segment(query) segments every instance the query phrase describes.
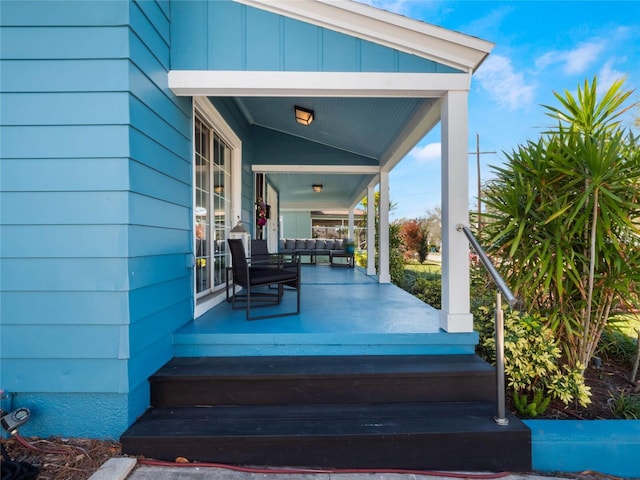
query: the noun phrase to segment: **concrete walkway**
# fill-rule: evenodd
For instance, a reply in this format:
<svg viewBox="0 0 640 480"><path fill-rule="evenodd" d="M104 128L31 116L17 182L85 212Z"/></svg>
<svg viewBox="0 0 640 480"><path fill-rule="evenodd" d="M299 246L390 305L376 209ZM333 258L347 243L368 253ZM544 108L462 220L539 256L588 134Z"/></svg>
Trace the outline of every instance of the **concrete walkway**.
<svg viewBox="0 0 640 480"><path fill-rule="evenodd" d="M280 473L276 470L272 473L267 473L258 467L253 471L238 471L224 468L210 467L190 467L138 465L135 458L121 457L123 458L113 458L106 462L89 480L415 480L428 479L432 480L475 479L487 479L498 478L508 480L567 480L556 477L542 476L533 474L487 473L489 472L468 473L424 472L423 474L413 473L395 473L391 472L377 473L346 473L293 471L289 473Z"/></svg>

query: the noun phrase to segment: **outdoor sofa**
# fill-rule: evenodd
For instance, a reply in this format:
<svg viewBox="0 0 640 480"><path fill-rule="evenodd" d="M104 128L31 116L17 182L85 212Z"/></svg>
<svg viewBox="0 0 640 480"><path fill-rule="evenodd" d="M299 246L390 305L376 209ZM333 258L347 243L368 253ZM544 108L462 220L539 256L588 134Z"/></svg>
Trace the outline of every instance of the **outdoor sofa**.
<svg viewBox="0 0 640 480"><path fill-rule="evenodd" d="M317 239L280 239L278 253L286 255L292 255L309 256L311 263L316 264L316 257L320 255L329 256L331 264L334 256L344 256L345 251L342 239Z"/></svg>

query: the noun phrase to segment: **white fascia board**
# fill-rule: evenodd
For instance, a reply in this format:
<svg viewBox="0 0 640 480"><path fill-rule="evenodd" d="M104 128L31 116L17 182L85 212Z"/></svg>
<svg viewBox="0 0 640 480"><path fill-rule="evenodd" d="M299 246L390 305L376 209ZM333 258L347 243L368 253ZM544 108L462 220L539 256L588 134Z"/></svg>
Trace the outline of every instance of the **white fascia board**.
<svg viewBox="0 0 640 480"><path fill-rule="evenodd" d="M211 96L232 97L236 96L259 97L267 96L276 97L314 97L331 96L335 97L422 98L440 98L448 91L470 91L471 73L446 74L418 73L305 72L250 71L173 70L168 73L169 88L178 96Z"/></svg>
<svg viewBox="0 0 640 480"><path fill-rule="evenodd" d="M240 3L359 38L407 53L438 62L471 73L479 66L494 47L494 43L453 31L366 5L346 0L234 0Z"/></svg>
<svg viewBox="0 0 640 480"><path fill-rule="evenodd" d="M341 165L261 165L252 165L252 171L260 173L278 173L301 174L357 174L355 175L371 174L375 175L379 173L380 168L376 166Z"/></svg>

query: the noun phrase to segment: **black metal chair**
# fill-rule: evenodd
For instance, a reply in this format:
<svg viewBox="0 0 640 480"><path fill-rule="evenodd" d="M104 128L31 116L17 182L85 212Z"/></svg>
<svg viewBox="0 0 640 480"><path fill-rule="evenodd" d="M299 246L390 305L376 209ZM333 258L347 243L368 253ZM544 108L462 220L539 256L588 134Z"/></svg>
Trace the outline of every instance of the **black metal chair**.
<svg viewBox="0 0 640 480"><path fill-rule="evenodd" d="M246 308L246 320L252 320L300 314L300 266L298 262L295 269L289 267L285 269L279 262L269 265L265 263L259 263L257 267L252 267L248 261L242 240L238 239L228 239L229 246L232 259L232 294L231 299L233 308ZM294 288L296 292L296 310L256 316L251 316L251 309L259 306L280 305L285 285ZM276 285L276 293L266 293L257 289ZM244 288L245 293L239 294L236 290L237 286ZM246 304L238 307L237 303Z"/></svg>

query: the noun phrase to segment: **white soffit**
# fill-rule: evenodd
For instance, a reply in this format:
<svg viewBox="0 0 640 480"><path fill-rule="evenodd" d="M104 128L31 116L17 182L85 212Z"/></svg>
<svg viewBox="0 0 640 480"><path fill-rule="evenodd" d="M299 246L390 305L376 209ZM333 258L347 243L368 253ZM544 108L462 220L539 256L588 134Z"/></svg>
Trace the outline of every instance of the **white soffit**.
<svg viewBox="0 0 640 480"><path fill-rule="evenodd" d="M348 0L233 0L240 3L369 41L453 67L468 72L473 72L484 60L496 44L487 41L369 6Z"/></svg>
<svg viewBox="0 0 640 480"><path fill-rule="evenodd" d="M367 97L440 98L448 91L469 91L471 75L466 73L451 74L411 73L314 72L240 71L171 70L168 75L169 88L178 96L217 96L306 97L328 96L341 97Z"/></svg>

